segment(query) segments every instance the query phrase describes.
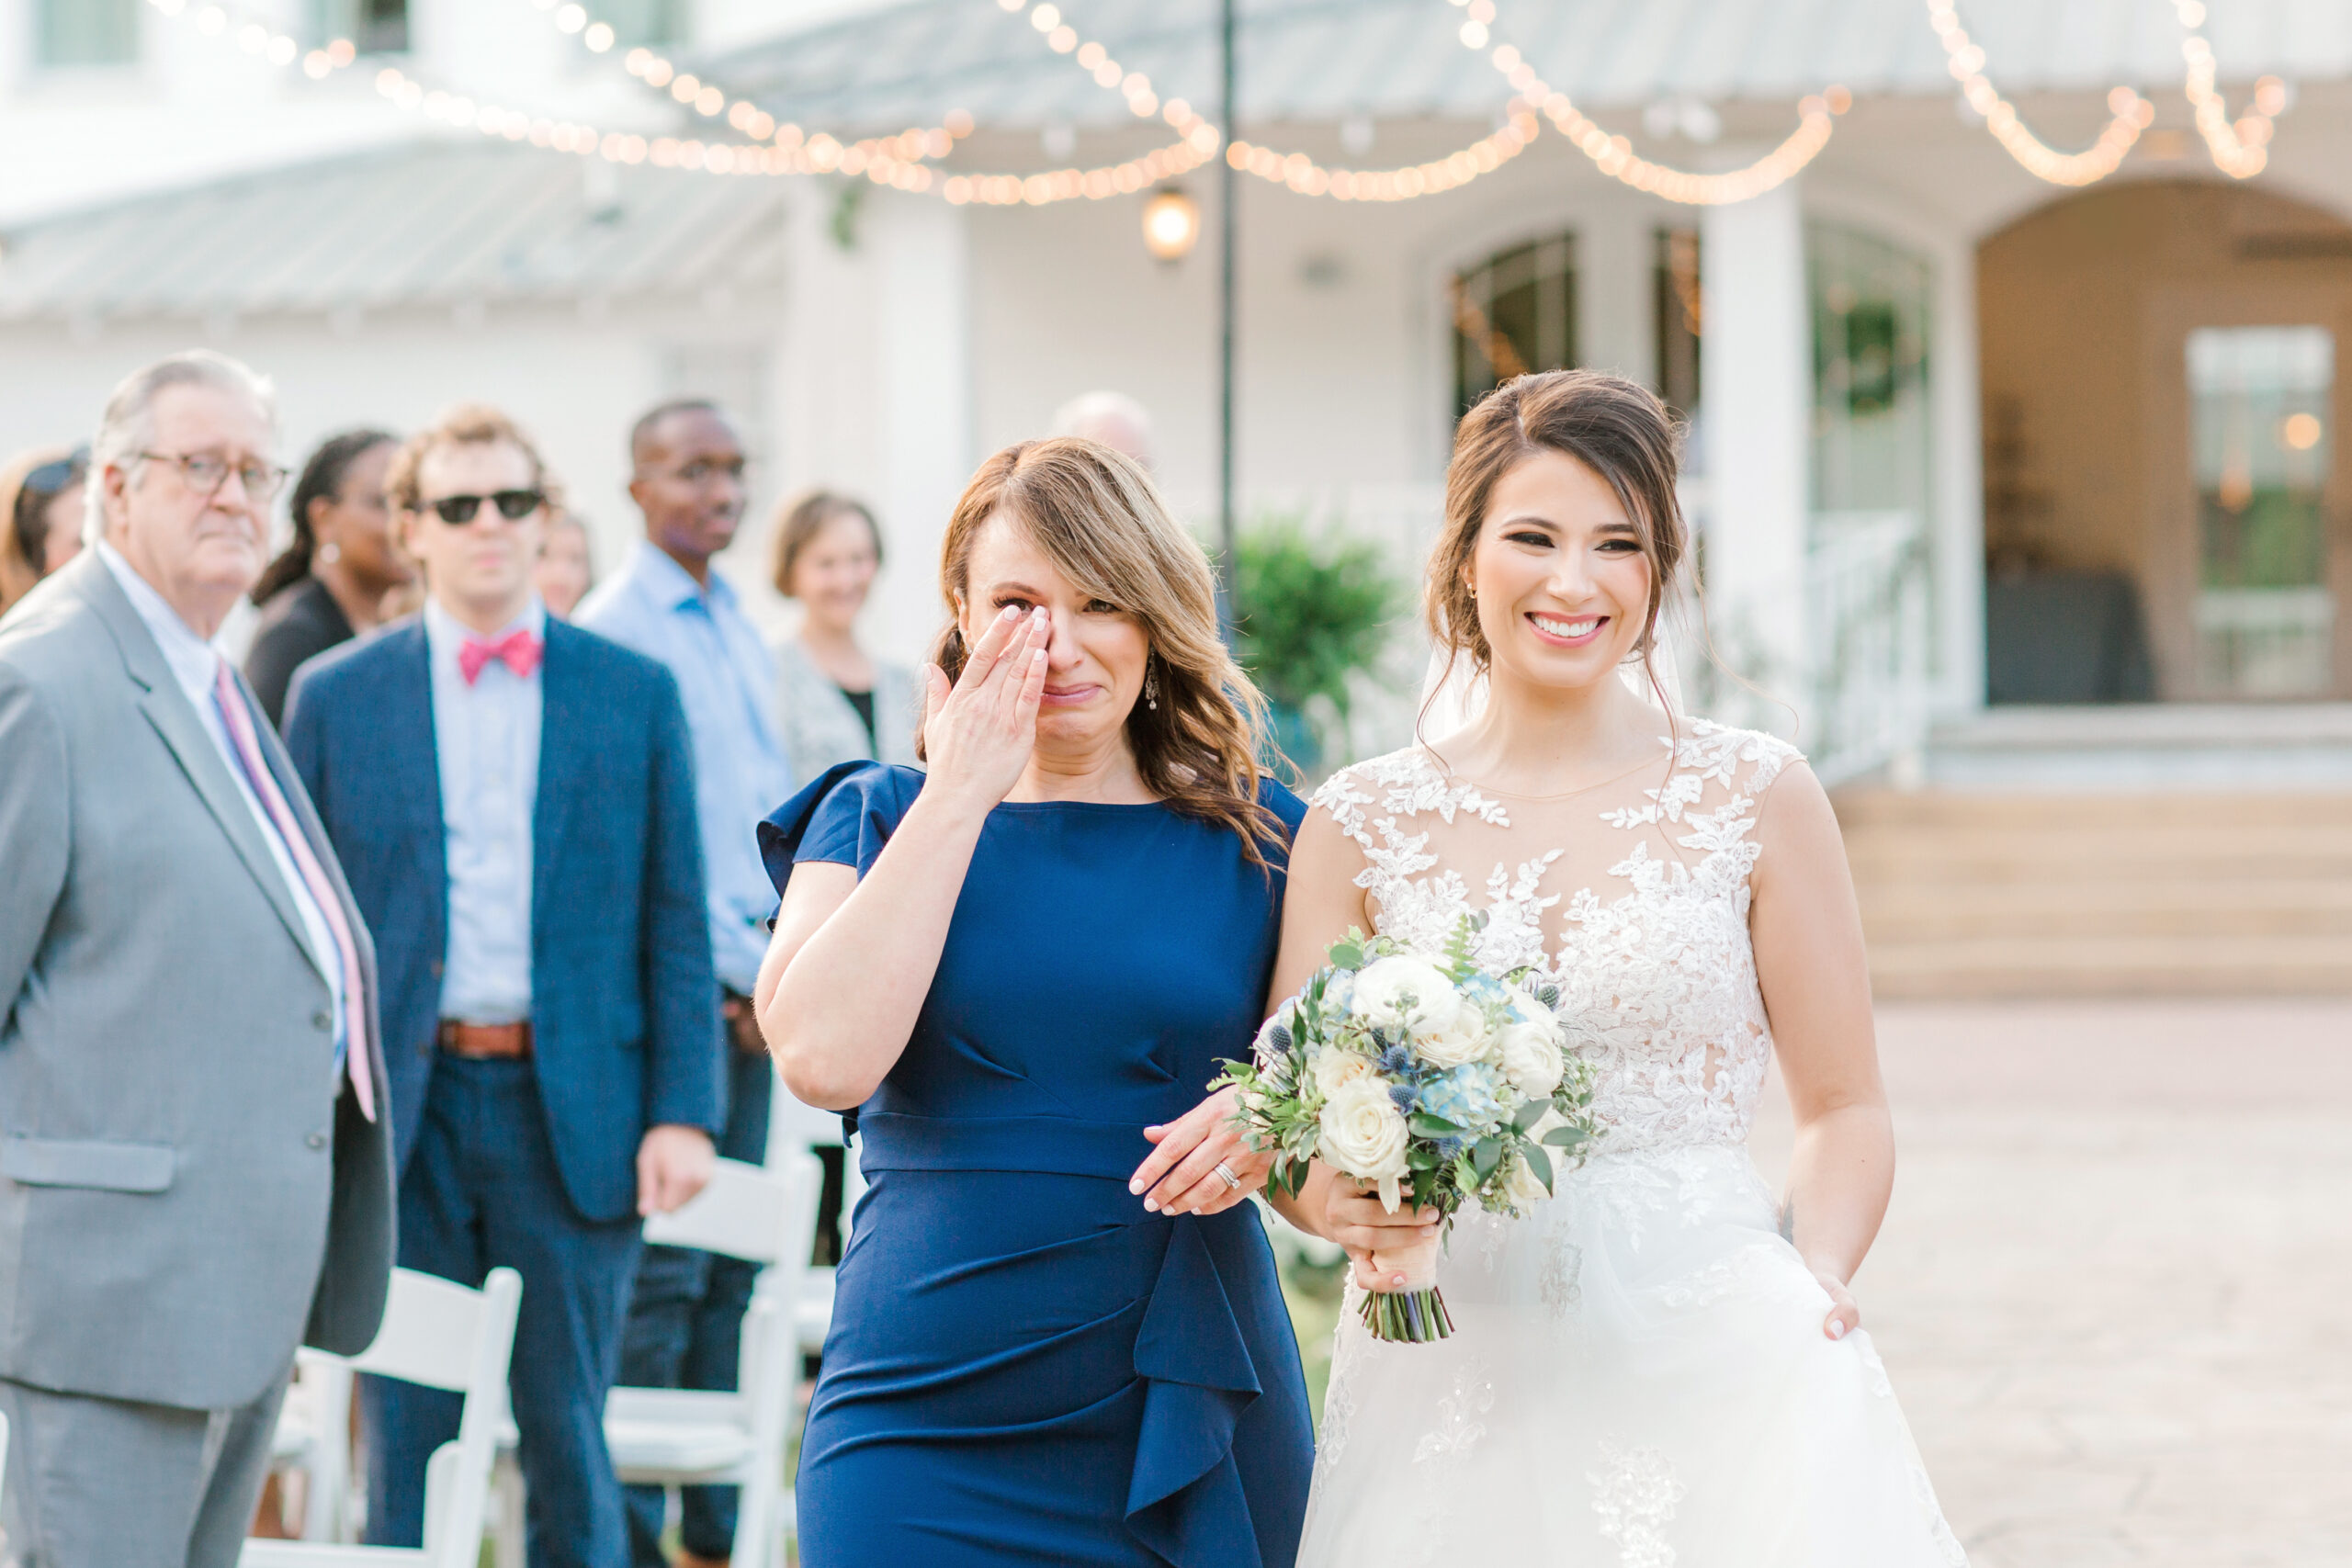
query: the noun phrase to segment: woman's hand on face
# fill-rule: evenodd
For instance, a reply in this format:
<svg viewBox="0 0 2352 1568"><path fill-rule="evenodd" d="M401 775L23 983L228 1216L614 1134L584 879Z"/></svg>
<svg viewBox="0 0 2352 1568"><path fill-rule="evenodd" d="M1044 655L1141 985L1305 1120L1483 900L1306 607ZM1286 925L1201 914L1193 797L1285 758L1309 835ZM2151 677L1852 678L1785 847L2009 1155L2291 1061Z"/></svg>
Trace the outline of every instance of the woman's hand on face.
<svg viewBox="0 0 2352 1568"><path fill-rule="evenodd" d="M927 667L923 732L930 773L926 787L986 810L1002 801L1020 778L1032 754L1046 670L1050 624L1043 608L1026 615L1010 605L980 636L952 689L937 666Z"/></svg>
<svg viewBox="0 0 2352 1568"><path fill-rule="evenodd" d="M1146 1128L1145 1136L1158 1145L1136 1170L1129 1184L1131 1191L1143 1196L1146 1210L1169 1213L1211 1215L1238 1205L1260 1188L1273 1161L1273 1151L1255 1152L1233 1120L1239 1107L1238 1090L1229 1087L1207 1098L1174 1123ZM1221 1162L1238 1184L1229 1186L1216 1171Z"/></svg>
<svg viewBox="0 0 2352 1568"><path fill-rule="evenodd" d="M1411 1209L1401 1204L1393 1214L1384 1207L1376 1191L1344 1178L1332 1181L1328 1190L1323 1229L1326 1238L1341 1246L1354 1263L1356 1282L1368 1289L1393 1287L1396 1281L1374 1269L1371 1260L1375 1252L1390 1258L1421 1246L1434 1246L1439 1234L1440 1212L1433 1208Z"/></svg>

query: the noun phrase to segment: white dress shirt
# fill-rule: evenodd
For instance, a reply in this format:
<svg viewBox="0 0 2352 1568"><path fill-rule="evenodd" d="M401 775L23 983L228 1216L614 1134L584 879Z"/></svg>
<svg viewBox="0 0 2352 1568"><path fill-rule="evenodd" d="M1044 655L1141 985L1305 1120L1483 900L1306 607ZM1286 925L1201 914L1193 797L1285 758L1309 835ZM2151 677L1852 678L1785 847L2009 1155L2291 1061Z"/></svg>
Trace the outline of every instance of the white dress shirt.
<svg viewBox="0 0 2352 1568"><path fill-rule="evenodd" d="M274 821L251 785L218 705L217 683L221 664L221 654L194 631L152 585L109 543L101 539L95 548L155 640L178 685L219 753L235 789L260 829L278 874L294 904L307 936L309 956L330 988L338 1058L348 1046L342 957L327 919L311 893ZM252 716L257 731L266 721L255 710Z"/></svg>
<svg viewBox="0 0 2352 1568"><path fill-rule="evenodd" d="M730 586L714 571L705 590L669 555L641 541L623 570L598 587L575 613L576 624L655 659L670 670L678 685L695 757L697 805L715 971L722 986L746 997L752 993L768 944L767 920L778 902L757 846L756 825L793 794L793 779L771 722L775 698L770 657Z"/></svg>
<svg viewBox="0 0 2352 1568"><path fill-rule="evenodd" d="M518 677L502 660L490 660L469 685L458 664L459 649L473 635L429 597L424 612L448 883L448 918L440 1013L445 1018L473 1023L511 1023L530 1018L533 997L532 966L534 835L543 714L541 670ZM543 638L547 615L536 595L524 615L483 641L496 641L518 628Z"/></svg>

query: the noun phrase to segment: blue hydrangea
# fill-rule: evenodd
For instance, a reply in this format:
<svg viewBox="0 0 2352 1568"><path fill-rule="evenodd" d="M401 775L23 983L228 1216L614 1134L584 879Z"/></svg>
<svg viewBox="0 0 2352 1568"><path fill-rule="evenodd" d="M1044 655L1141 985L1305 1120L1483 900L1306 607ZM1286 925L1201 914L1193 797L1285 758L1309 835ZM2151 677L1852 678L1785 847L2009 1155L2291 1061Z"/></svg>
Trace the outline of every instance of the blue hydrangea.
<svg viewBox="0 0 2352 1568"><path fill-rule="evenodd" d="M1501 1108L1490 1069L1480 1064L1469 1064L1453 1069L1424 1085L1420 1096L1421 1109L1457 1126L1476 1131L1489 1127L1500 1118Z"/></svg>
<svg viewBox="0 0 2352 1568"><path fill-rule="evenodd" d="M1506 999L1507 990L1501 982L1486 971L1478 971L1458 983L1457 990L1466 999L1476 1005L1485 1006L1502 1002Z"/></svg>

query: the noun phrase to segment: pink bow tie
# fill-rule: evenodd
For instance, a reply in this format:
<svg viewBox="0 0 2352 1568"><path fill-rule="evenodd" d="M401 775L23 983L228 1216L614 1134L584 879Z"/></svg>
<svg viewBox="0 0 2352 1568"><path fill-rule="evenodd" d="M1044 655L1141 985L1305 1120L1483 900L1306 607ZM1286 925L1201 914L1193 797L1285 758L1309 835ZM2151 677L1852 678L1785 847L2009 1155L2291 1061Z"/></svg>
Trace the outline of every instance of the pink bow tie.
<svg viewBox="0 0 2352 1568"><path fill-rule="evenodd" d="M543 640L528 630L518 628L493 641L467 637L458 652L459 672L469 686L477 682L483 669L493 660L503 662L516 677L527 677L537 667L543 653Z"/></svg>

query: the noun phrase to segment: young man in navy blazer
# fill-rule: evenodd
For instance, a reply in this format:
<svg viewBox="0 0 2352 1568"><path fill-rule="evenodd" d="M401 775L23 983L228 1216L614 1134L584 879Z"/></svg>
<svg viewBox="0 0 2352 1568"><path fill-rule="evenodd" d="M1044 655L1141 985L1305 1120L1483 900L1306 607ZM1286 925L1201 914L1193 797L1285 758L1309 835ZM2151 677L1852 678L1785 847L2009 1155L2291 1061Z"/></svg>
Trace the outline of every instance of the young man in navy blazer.
<svg viewBox="0 0 2352 1568"><path fill-rule="evenodd" d="M411 440L386 480L402 544L424 566L429 597L423 615L305 665L289 697L286 739L377 940L397 1153L401 1264L470 1284L499 1265L515 1266L525 1282L510 1382L527 1495L532 1568L617 1568L628 1562L626 1520L601 1427L647 1213L676 1208L707 1181L724 1114L724 1067L688 740L674 680L656 662L548 616L530 584L550 504L545 467L526 436L495 410L461 408ZM426 1460L457 1431L458 1396L368 1379L370 1540L386 1545L420 1543Z"/></svg>

